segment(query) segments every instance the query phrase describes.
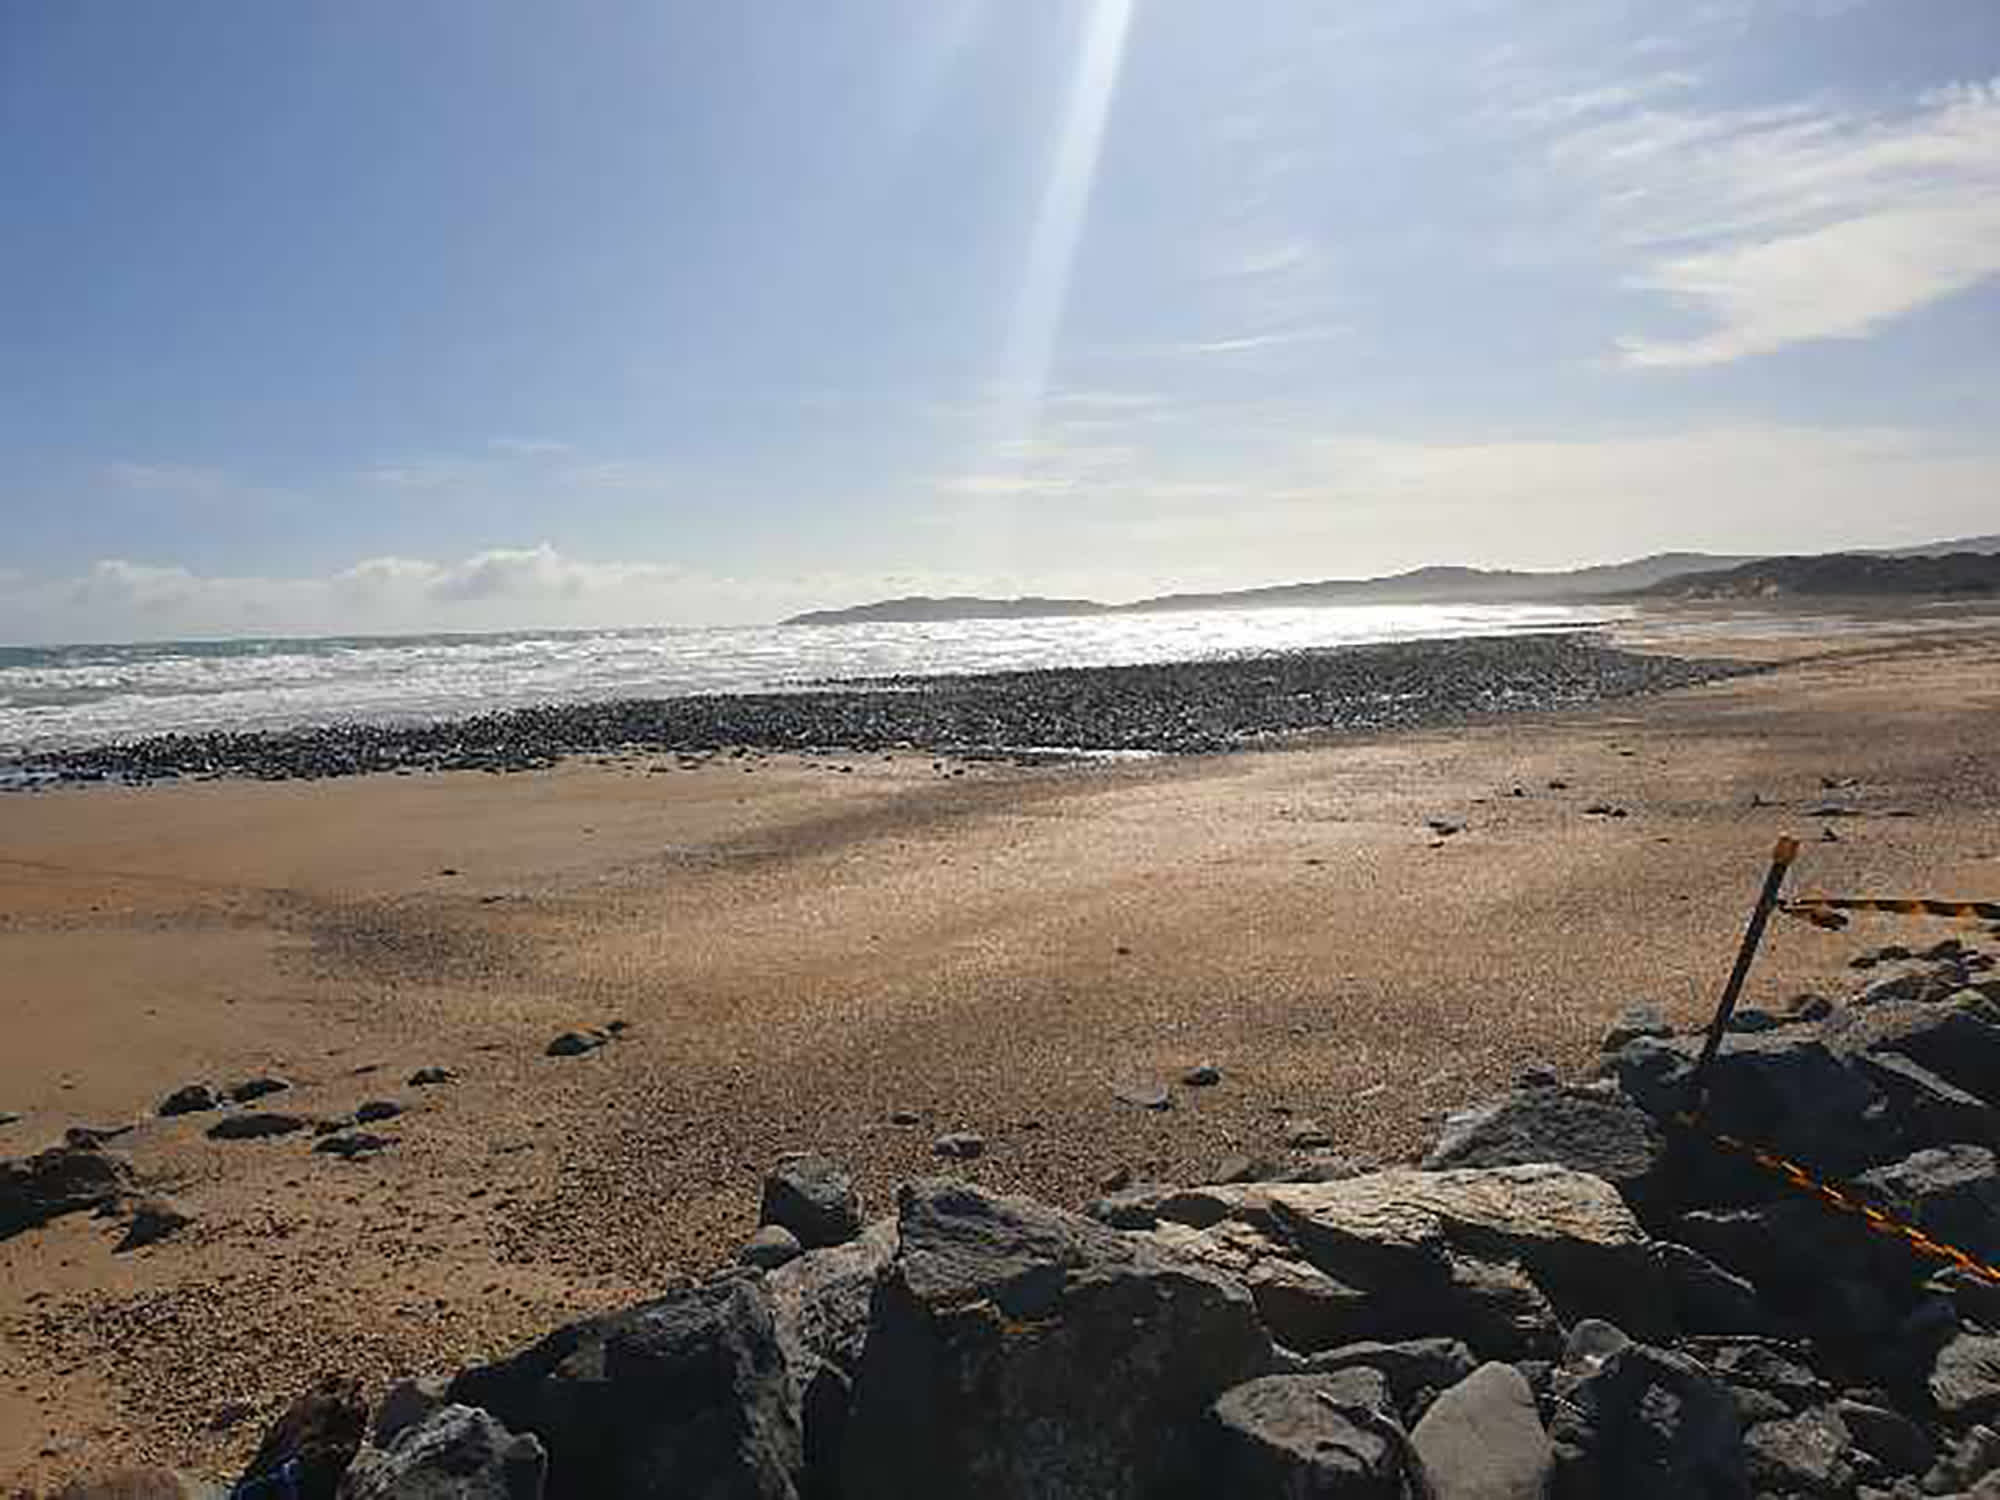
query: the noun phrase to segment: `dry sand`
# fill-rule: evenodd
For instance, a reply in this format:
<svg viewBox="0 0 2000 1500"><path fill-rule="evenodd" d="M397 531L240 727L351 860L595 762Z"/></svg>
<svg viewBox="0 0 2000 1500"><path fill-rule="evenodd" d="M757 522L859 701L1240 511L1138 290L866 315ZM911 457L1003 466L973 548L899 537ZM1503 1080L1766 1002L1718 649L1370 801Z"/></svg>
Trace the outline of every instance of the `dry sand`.
<svg viewBox="0 0 2000 1500"><path fill-rule="evenodd" d="M1483 1096L1532 1062L1585 1071L1608 1019L1643 999L1690 1023L1711 1007L1775 834L1806 835L1800 890L2000 895L2000 626L1745 629L1741 617L1673 615L1624 633L1674 650L1784 660L1775 673L1568 714L1226 757L1073 767L938 766L927 756L573 762L553 772L70 791L0 799L0 1110L0 1152L24 1154L79 1124L144 1123L117 1144L200 1220L163 1244L118 1256L116 1224L80 1215L0 1243L0 1494L121 1461L160 1460L223 1472L280 1402L326 1368L380 1376L451 1366L728 1261L753 1225L760 1172L780 1151L811 1146L852 1163L877 1211L947 1129L983 1133L989 1154L959 1170L983 1182L1080 1204L1109 1171L1198 1179L1228 1152L1275 1149L1289 1110L1321 1120L1342 1150L1383 1159L1420 1149L1440 1112ZM376 1097L405 1104L387 1153L350 1164L312 1153L309 1138L211 1142L206 1114L155 1121L152 1106L177 1085L271 1072L294 1083L269 1105L324 1116ZM1852 955L1875 943L1949 932L1865 923L1846 936L1781 923L1747 999L1776 1006L1803 989L1850 987ZM1122 1081L1167 1081L1205 1060L1225 1078L1151 1113L1113 1097ZM556 1032L625 1018L628 1038L579 1059L542 1054ZM430 1063L455 1069L457 1084L418 1090L403 1080ZM1430 817L1463 820L1464 832L1438 840Z"/></svg>

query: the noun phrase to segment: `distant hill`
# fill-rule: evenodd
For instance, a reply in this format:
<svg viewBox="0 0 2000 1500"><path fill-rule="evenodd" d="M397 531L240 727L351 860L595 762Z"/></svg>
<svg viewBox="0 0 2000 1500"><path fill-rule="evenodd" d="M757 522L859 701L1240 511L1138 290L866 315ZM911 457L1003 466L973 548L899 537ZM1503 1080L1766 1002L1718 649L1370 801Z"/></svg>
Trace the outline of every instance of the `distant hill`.
<svg viewBox="0 0 2000 1500"><path fill-rule="evenodd" d="M1928 596L1939 597L2000 597L2000 555L1963 551L1939 555L1913 550L1894 554L1836 554L1764 558L1729 569L1699 572L1665 580L1639 592L1647 596L1689 599L1746 599L1788 597Z"/></svg>
<svg viewBox="0 0 2000 1500"><path fill-rule="evenodd" d="M956 620L1027 618L1031 617L1105 614L1111 607L1091 600L1032 597L998 599L963 596L938 597L910 596L839 609L812 611L789 617L780 623L788 625L827 625L870 622L934 622Z"/></svg>
<svg viewBox="0 0 2000 1500"><path fill-rule="evenodd" d="M781 623L789 625L831 625L868 622L921 622L1352 604L1525 603L1580 601L1649 595L1657 597L1753 597L1747 580L1712 585L1739 590L1733 594L1689 594L1682 589L1709 586L1697 580L1726 580L1764 564L1917 560L2000 553L2000 533L1909 547L1801 557L1763 558L1681 551L1656 554L1626 562L1547 571L1497 570L1438 565L1380 577L1313 581L1220 592L1167 594L1116 605L1084 599L946 597L915 596L795 615ZM1939 588L1891 585L1894 568L1875 576L1844 565L1819 574L1784 569L1768 578L1773 593L1861 592L1931 594ZM1836 590L1808 579L1845 578L1849 586ZM1941 580L1961 575L1946 568L1931 575ZM1978 591L1969 582L1947 591ZM1976 580L1977 568L1963 576Z"/></svg>
<svg viewBox="0 0 2000 1500"><path fill-rule="evenodd" d="M930 622L964 619L997 619L1232 608L1265 608L1364 603L1530 602L1575 599L1630 592L1679 574L1728 567L1747 558L1677 551L1624 563L1545 572L1434 566L1376 578L1306 582L1233 591L1161 595L1115 606L1086 599L946 597L914 596L794 615L781 623L789 625L828 625L870 622Z"/></svg>

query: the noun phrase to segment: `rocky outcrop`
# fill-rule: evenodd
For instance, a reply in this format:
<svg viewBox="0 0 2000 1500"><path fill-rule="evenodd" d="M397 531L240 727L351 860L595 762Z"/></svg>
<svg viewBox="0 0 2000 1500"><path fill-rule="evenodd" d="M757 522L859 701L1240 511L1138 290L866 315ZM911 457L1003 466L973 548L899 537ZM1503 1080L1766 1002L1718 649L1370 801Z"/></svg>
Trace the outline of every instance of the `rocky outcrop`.
<svg viewBox="0 0 2000 1500"><path fill-rule="evenodd" d="M799 1418L788 1369L778 1341L769 1294L755 1274L739 1273L559 1330L508 1360L460 1373L448 1391L452 1403L484 1409L511 1432L533 1434L547 1450L549 1500L585 1500L614 1495L630 1500L673 1500L692 1491L755 1500L794 1500L803 1464Z"/></svg>
<svg viewBox="0 0 2000 1500"><path fill-rule="evenodd" d="M896 1251L876 1284L846 1434L841 1477L849 1500L924 1494L982 1497L1139 1497L1173 1492L1195 1474L1202 1414L1225 1389L1267 1368L1271 1345L1244 1287L1211 1267L1149 1241L1028 1200L934 1179L906 1185L899 1196Z"/></svg>
<svg viewBox="0 0 2000 1500"><path fill-rule="evenodd" d="M339 1500L543 1500L548 1457L535 1436L511 1434L487 1412L459 1405L443 1405L419 1421L398 1430L386 1447L365 1446L352 1462L338 1490Z"/></svg>

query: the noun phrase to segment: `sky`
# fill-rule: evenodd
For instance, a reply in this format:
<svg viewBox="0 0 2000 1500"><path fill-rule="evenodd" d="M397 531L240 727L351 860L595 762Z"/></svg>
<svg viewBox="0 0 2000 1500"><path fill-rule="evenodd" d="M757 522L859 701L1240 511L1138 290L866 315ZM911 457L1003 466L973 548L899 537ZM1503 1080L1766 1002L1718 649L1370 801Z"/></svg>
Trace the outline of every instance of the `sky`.
<svg viewBox="0 0 2000 1500"><path fill-rule="evenodd" d="M907 592L1058 593L1108 598L1386 572L1432 563L1553 568L1682 548L1741 553L1899 545L2000 529L2000 9L1989 0L1347 0L883 0L618 3L0 0L0 641L735 622Z"/></svg>

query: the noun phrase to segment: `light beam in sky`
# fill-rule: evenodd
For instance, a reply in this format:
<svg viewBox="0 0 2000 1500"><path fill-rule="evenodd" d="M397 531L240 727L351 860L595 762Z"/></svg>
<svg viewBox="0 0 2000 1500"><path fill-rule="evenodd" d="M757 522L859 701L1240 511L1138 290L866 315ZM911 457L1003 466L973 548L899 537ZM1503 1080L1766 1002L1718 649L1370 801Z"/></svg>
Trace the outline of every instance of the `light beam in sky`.
<svg viewBox="0 0 2000 1500"><path fill-rule="evenodd" d="M1077 250L1088 211L1106 129L1117 88L1136 0L1090 0L1049 168L1032 227L1021 284L1000 363L992 424L987 436L989 467L1017 468L1033 445Z"/></svg>

